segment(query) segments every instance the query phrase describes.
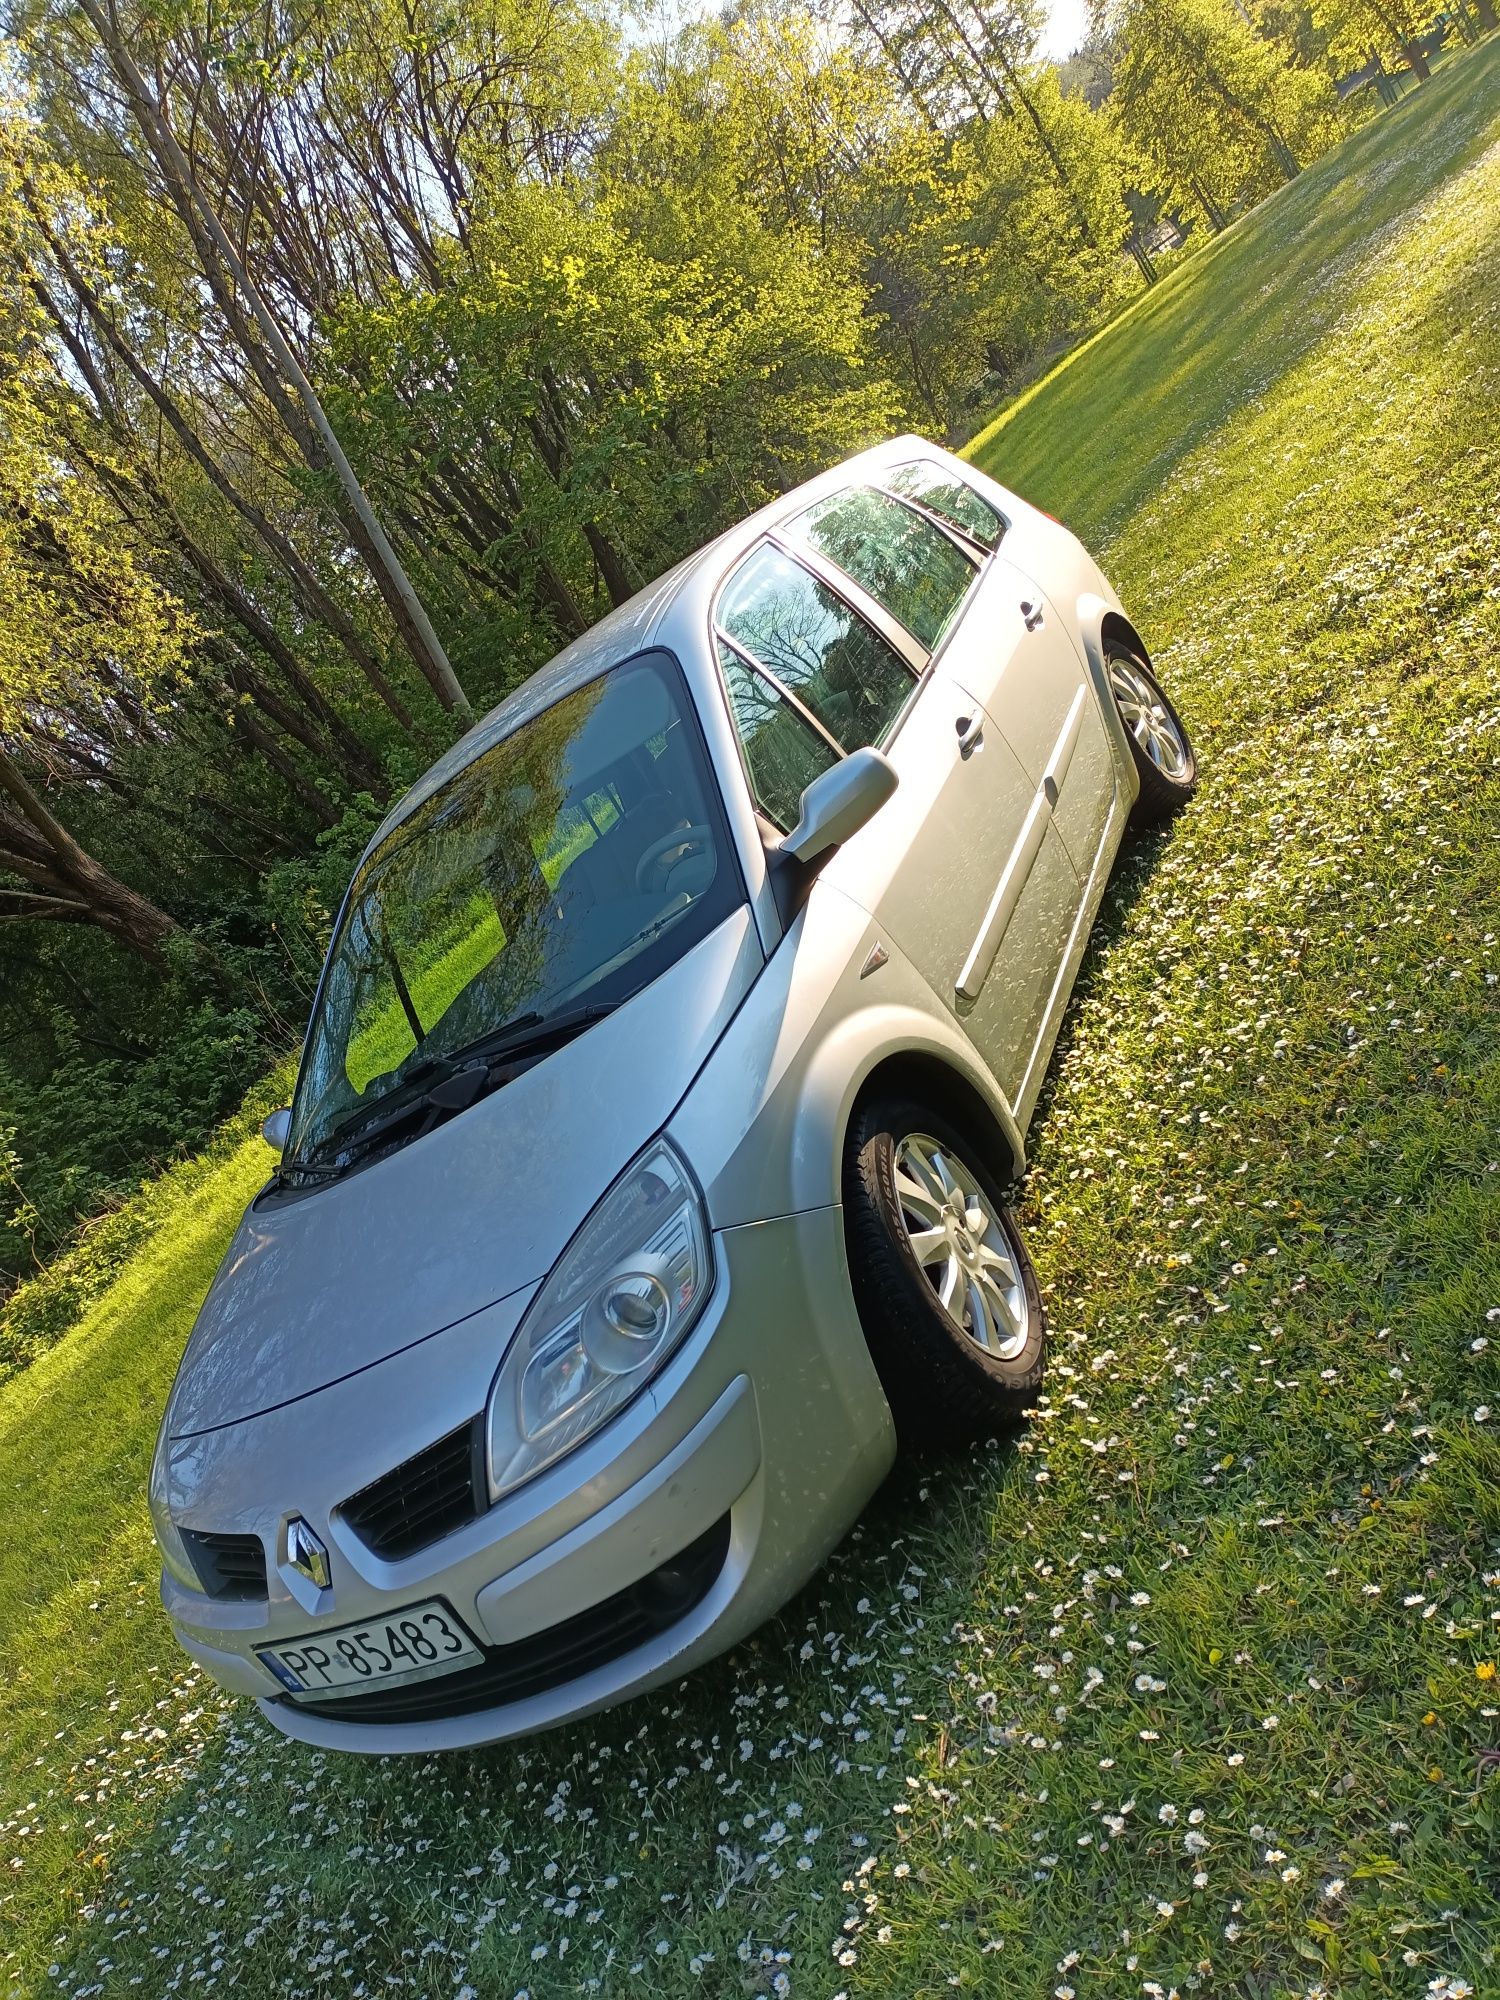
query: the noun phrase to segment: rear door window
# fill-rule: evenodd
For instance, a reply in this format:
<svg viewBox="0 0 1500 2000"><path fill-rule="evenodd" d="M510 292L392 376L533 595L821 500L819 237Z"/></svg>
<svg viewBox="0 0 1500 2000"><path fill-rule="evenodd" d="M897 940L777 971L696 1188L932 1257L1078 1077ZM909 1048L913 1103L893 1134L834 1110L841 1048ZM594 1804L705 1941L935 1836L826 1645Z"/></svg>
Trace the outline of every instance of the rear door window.
<svg viewBox="0 0 1500 2000"><path fill-rule="evenodd" d="M894 469L884 482L892 491L914 501L964 533L988 553L998 546L1007 526L1002 516L972 487L936 461L920 459Z"/></svg>
<svg viewBox="0 0 1500 2000"><path fill-rule="evenodd" d="M940 528L906 503L872 487L857 487L819 502L800 517L795 527L811 547L853 579L929 651L937 647L977 574L972 559Z"/></svg>
<svg viewBox="0 0 1500 2000"><path fill-rule="evenodd" d="M740 649L801 703L843 751L883 742L912 692L915 678L898 652L857 612L791 556L768 543L757 549L731 578L719 603L718 624Z"/></svg>

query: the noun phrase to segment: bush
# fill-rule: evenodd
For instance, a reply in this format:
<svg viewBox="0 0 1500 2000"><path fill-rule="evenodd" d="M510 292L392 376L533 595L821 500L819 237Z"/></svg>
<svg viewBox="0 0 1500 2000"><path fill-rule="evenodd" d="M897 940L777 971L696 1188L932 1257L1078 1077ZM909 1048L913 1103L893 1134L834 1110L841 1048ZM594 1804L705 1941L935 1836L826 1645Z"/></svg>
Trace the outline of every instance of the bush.
<svg viewBox="0 0 1500 2000"><path fill-rule="evenodd" d="M39 1273L16 1287L0 1311L0 1382L24 1368L37 1354L67 1334L132 1256L166 1224L178 1218L195 1191L215 1173L226 1156L253 1134L269 1111L287 1099L294 1076L294 1063L287 1057L251 1089L235 1115L219 1127L204 1150L114 1198L114 1204L78 1228L72 1244Z"/></svg>

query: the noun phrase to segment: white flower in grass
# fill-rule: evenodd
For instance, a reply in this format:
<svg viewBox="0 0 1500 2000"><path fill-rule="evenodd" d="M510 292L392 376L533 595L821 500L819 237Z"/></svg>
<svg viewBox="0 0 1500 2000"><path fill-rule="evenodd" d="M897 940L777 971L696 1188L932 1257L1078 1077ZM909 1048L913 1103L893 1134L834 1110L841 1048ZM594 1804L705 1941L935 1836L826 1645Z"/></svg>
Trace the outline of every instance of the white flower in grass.
<svg viewBox="0 0 1500 2000"><path fill-rule="evenodd" d="M1160 1822L1168 1826L1176 1824L1178 1816L1178 1809L1174 1804L1166 1803L1159 1808L1157 1817Z"/></svg>
<svg viewBox="0 0 1500 2000"><path fill-rule="evenodd" d="M1267 1732L1276 1730L1279 1726L1279 1716L1271 1715L1262 1719L1261 1728Z"/></svg>

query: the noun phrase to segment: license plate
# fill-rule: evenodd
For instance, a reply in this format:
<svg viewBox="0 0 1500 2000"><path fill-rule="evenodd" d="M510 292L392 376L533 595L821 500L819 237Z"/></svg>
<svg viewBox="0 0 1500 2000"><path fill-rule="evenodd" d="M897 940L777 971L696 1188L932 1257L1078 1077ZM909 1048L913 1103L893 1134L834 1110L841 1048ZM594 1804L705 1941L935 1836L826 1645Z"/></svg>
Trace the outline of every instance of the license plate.
<svg viewBox="0 0 1500 2000"><path fill-rule="evenodd" d="M427 1600L386 1617L326 1630L275 1648L257 1648L259 1658L290 1693L342 1696L378 1685L390 1687L434 1677L481 1662L485 1654L443 1602Z"/></svg>

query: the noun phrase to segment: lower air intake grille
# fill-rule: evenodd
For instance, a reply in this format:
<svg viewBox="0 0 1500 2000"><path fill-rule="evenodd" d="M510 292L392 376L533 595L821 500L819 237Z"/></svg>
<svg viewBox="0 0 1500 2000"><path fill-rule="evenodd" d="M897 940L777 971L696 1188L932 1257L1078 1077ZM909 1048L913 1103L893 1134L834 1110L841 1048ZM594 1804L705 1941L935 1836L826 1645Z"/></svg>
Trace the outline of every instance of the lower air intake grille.
<svg viewBox="0 0 1500 2000"><path fill-rule="evenodd" d="M183 1529L181 1535L206 1594L217 1599L265 1599L267 1595L267 1578L264 1548L258 1535L198 1531Z"/></svg>
<svg viewBox="0 0 1500 2000"><path fill-rule="evenodd" d="M484 1469L482 1419L477 1416L345 1500L339 1512L372 1551L386 1560L396 1560L422 1549L475 1518L489 1504Z"/></svg>
<svg viewBox="0 0 1500 2000"><path fill-rule="evenodd" d="M555 1688L619 1657L671 1626L701 1602L721 1571L731 1538L728 1515L678 1556L614 1596L560 1624L513 1644L488 1648L482 1664L404 1687L330 1700L298 1700L292 1705L313 1714L347 1722L386 1724L439 1719L504 1705Z"/></svg>

